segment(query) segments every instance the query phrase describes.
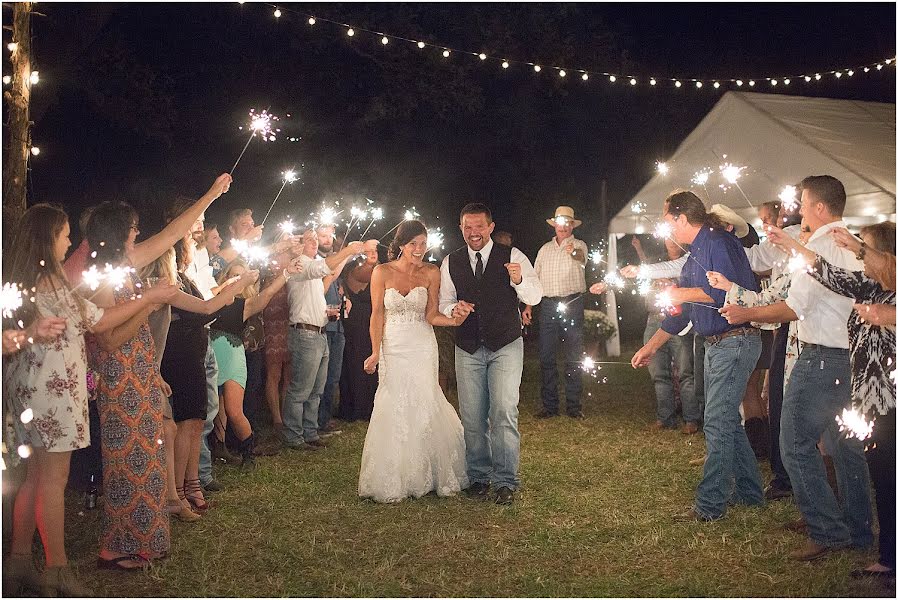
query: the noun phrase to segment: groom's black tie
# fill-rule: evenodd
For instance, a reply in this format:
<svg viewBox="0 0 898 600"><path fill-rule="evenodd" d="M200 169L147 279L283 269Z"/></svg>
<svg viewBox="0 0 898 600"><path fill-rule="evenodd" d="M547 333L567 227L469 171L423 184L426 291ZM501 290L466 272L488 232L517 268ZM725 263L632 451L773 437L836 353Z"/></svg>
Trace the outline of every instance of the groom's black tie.
<svg viewBox="0 0 898 600"><path fill-rule="evenodd" d="M482 279L483 275L483 267L482 256L480 252L477 252L475 255L477 260L474 274L475 278L478 282Z"/></svg>

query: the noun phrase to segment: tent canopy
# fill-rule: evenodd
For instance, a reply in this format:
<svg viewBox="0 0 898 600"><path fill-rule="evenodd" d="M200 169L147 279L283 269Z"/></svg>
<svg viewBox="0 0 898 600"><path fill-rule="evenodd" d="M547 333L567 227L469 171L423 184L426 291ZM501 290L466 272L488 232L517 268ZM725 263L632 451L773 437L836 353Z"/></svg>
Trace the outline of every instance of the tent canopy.
<svg viewBox="0 0 898 600"><path fill-rule="evenodd" d="M894 104L728 91L667 161L668 174L657 173L611 221L611 233L646 233L662 213L664 199L676 188L691 189L709 205L719 203L728 205L750 222L758 223L756 208L763 202L776 200L784 185L795 185L808 175L833 175L844 184L847 195L845 221L858 225L894 218L896 204L896 116ZM721 166L728 163L743 168L736 185L728 183L720 173ZM711 171L706 184L696 184L691 180L702 170ZM640 214L634 213L634 207L645 210Z"/></svg>

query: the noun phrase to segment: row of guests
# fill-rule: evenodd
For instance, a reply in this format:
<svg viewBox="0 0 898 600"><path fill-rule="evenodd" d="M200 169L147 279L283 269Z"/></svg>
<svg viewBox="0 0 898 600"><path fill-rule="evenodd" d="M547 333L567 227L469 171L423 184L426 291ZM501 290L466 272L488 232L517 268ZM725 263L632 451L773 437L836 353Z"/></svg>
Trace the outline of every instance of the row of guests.
<svg viewBox="0 0 898 600"><path fill-rule="evenodd" d="M770 378L771 429L779 428L770 461L783 467L768 489L791 489L803 519L786 527L807 533L807 542L791 555L796 560L812 560L848 546L867 548L873 543L870 477L875 487L880 528L880 560L854 574L858 576L894 576L895 394L891 379L895 358L895 224L885 223L863 228L860 241L849 234L842 219L846 199L843 184L829 176L812 176L801 182L801 225L787 228L768 227L768 241L744 250L735 237L714 226L700 199L687 192L673 194L665 203L665 220L671 224L676 243L690 246L689 254L656 270L678 269L680 287L669 291L674 304L682 305L682 314L669 316L633 359L634 366L648 365L659 349L690 325L695 334L704 336L705 391L704 430L708 456L694 506L679 518L703 521L721 518L732 503L756 505L764 503L757 466L738 409L761 352L760 330L768 324L789 323L778 330L787 351L780 353L782 377ZM845 410L851 409L875 425L865 458L863 442L839 428ZM841 505L827 479L821 453L823 449L832 457ZM771 284L761 293L755 273L773 270ZM796 268L796 257L803 257L809 268Z"/></svg>
<svg viewBox="0 0 898 600"><path fill-rule="evenodd" d="M4 278L34 292L34 302L27 302L15 316L28 326L27 333L4 334L4 351L12 352L4 373L4 396L13 424L6 446L29 454L26 479L16 496L11 555L4 573L4 589L12 594L29 587L50 595L88 596L90 592L69 569L64 544L64 494L72 452L90 445L88 380L96 380L92 390L98 415L104 501L98 567L136 571L169 554L170 542L169 514L191 522L210 508L201 479L204 468L211 478L211 456L207 443L217 418L232 429L244 461L251 464L255 435L242 407L247 379L247 358L245 336L263 338L257 317L275 298L287 296L290 323L303 323L303 311L311 311L319 328L327 322L323 278L366 249L357 241L323 259L317 258L318 236L314 231L278 242L271 250L279 253L259 291L258 273L222 250L225 261L217 281L208 279L208 248L196 249L205 210L230 187L231 176L222 174L199 201L176 204L169 212L165 229L138 244L138 215L124 203L104 203L94 208L84 224L87 243L66 260L70 277L62 265L70 244L68 216L58 207L38 204L27 211L20 222L10 259L4 262ZM317 398L326 376L327 349L315 353L302 346L304 329L293 325L287 334L292 376L282 410L279 396L273 404L272 421L281 421L288 446L319 448ZM92 265L102 271L107 264L131 268L120 281L103 283L95 292L81 276ZM35 528L41 535L48 567L39 575L30 556ZM52 341L28 346L26 337ZM245 237L254 237L258 230L251 225Z"/></svg>

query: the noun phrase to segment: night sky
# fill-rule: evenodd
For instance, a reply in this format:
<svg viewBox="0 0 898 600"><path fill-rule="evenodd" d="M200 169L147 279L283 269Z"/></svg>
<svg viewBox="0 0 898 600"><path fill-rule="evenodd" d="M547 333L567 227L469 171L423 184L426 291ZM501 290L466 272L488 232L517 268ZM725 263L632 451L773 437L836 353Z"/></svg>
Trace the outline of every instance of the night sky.
<svg viewBox="0 0 898 600"><path fill-rule="evenodd" d="M606 180L609 218L651 176L655 160L667 157L727 89L613 84L597 76L587 82L515 64L504 72L497 61L456 54L445 60L439 52L360 33L350 40L342 28L287 12L277 21L270 6L259 4L40 4L33 20L34 60L42 79L33 91L34 142L42 151L32 162L30 201L62 202L75 222L82 207L113 197L129 201L141 211L143 232L153 231L162 208L176 194L198 197L219 173L229 171L247 138L238 129L250 108L267 108L283 118L277 142L253 142L236 171L232 190L215 203L206 218L220 221L233 208L250 206L259 220L280 186L280 171L301 166L302 181L286 189L273 214L274 223L288 213L301 221L323 201L342 199L344 206L368 197L388 208L381 234L400 218L403 205L415 206L429 225L443 225L449 250L460 244L456 228L458 209L469 200L485 201L493 208L498 228L513 231L517 244L532 257L551 232L544 220L558 204L572 204L586 223L580 236L595 242L601 182ZM804 73L865 64L895 55L895 5L854 3L789 5L430 4L287 4L282 6L361 27L510 59L647 76L748 77ZM891 102L895 100L894 65L880 71L812 84L797 82L776 92Z"/></svg>

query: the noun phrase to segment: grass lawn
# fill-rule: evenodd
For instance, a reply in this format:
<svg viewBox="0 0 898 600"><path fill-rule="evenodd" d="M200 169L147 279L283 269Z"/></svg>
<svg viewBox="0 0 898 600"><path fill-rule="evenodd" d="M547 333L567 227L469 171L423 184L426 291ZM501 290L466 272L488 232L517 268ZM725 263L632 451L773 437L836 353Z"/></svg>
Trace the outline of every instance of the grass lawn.
<svg viewBox="0 0 898 600"><path fill-rule="evenodd" d="M173 521L171 557L143 575L95 570L100 511L80 512L80 496L70 496L67 533L69 553L85 580L102 596L678 596L895 596L895 586L851 580L848 571L871 562L876 552L847 551L810 564L791 562L786 555L804 540L778 526L800 516L790 500L760 508L734 508L722 522L699 524L672 523L670 516L689 506L702 469L687 463L703 453L702 436L685 437L677 431L649 435L643 428L654 419L654 396L647 373L616 365L605 366L598 381L586 378L585 422L562 417L543 421L532 418L539 401L538 365L531 353L526 364L520 412L522 488L511 508L459 498L441 499L431 496L390 506L357 499L356 488L366 423L349 424L326 451L312 454L291 452L260 460L254 473L222 466L215 475L227 488L213 497L217 505L204 519L191 525Z"/></svg>

